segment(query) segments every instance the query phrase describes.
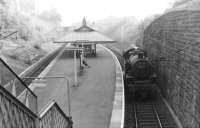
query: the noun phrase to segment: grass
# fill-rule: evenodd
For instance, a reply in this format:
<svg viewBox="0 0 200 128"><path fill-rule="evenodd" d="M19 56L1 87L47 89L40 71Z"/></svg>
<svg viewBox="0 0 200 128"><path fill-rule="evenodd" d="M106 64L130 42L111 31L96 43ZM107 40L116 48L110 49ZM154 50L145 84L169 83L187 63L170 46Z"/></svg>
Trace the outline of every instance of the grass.
<svg viewBox="0 0 200 128"><path fill-rule="evenodd" d="M8 57L10 57L12 59L17 60L18 58L19 57L15 54L9 54Z"/></svg>
<svg viewBox="0 0 200 128"><path fill-rule="evenodd" d="M25 64L30 65L32 64L32 62L29 58L28 60L23 60Z"/></svg>

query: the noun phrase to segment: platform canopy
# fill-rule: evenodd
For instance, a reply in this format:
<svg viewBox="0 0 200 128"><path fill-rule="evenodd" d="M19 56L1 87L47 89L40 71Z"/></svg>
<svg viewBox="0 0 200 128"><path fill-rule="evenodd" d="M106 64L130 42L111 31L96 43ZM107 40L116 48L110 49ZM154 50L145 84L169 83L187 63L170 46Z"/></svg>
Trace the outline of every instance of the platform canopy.
<svg viewBox="0 0 200 128"><path fill-rule="evenodd" d="M77 44L82 43L92 43L97 44L101 43L99 44L108 43L114 43L115 41L110 38L91 28L87 26L85 18L84 18L82 22L82 26L74 30L73 32L69 33L62 38L56 41L53 42L56 43L72 43L76 44L77 42Z"/></svg>

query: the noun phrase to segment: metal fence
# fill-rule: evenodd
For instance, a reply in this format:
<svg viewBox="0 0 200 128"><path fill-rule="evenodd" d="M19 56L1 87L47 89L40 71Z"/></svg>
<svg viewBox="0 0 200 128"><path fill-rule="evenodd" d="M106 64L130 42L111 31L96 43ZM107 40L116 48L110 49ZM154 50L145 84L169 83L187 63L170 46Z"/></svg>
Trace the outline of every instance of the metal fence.
<svg viewBox="0 0 200 128"><path fill-rule="evenodd" d="M40 116L39 123L39 127L42 128L51 128L49 127L56 128L72 128L72 123L71 118L67 117L57 104L55 101L51 101L47 106L46 105L42 111L41 109L41 113L38 115Z"/></svg>
<svg viewBox="0 0 200 128"><path fill-rule="evenodd" d="M30 110L23 104L18 100L2 86L0 86L0 128L16 128L14 127L23 128L34 128L38 127L36 125L37 119L37 115L35 114Z"/></svg>
<svg viewBox="0 0 200 128"><path fill-rule="evenodd" d="M15 97L18 97L22 92L23 90L25 93L25 95L19 99L17 99L21 101L21 103L22 103L32 111L32 112L37 113L37 97L28 87L18 76L4 61L0 58L0 86L2 87Z"/></svg>
<svg viewBox="0 0 200 128"><path fill-rule="evenodd" d="M23 128L51 128L49 127L56 128L70 128L72 127L72 123L71 118L66 116L65 114L57 104L55 101L51 101L48 105L43 108L38 118L37 101L37 97L28 87L8 65L0 58L0 128L12 128L16 127ZM16 98L20 96L21 94L20 98Z"/></svg>

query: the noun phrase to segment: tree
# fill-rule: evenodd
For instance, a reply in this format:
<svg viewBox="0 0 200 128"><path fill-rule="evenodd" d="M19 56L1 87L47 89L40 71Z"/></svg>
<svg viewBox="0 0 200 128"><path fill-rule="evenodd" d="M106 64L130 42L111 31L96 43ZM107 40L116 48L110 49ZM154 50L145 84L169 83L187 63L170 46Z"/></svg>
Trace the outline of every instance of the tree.
<svg viewBox="0 0 200 128"><path fill-rule="evenodd" d="M173 8L184 4L190 1L193 1L191 0L178 0L173 4Z"/></svg>
<svg viewBox="0 0 200 128"><path fill-rule="evenodd" d="M6 2L4 0L0 0L0 5L2 6L6 6Z"/></svg>
<svg viewBox="0 0 200 128"><path fill-rule="evenodd" d="M52 10L45 11L41 13L38 17L42 20L44 20L44 21L52 24L58 26L56 25L60 25L61 20L61 16L57 11L56 9L52 9Z"/></svg>

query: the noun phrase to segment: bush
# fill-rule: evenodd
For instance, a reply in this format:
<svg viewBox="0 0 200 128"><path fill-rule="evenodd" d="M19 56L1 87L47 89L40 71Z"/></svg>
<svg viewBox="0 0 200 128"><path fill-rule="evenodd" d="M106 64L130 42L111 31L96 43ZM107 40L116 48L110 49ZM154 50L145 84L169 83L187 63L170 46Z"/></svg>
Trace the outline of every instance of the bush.
<svg viewBox="0 0 200 128"><path fill-rule="evenodd" d="M30 65L32 64L32 62L29 58L28 60L24 60L24 63Z"/></svg>
<svg viewBox="0 0 200 128"><path fill-rule="evenodd" d="M173 5L173 7L176 7L184 4L190 1L193 1L191 0L179 0L175 1L175 3Z"/></svg>
<svg viewBox="0 0 200 128"><path fill-rule="evenodd" d="M38 44L34 44L33 46L34 48L39 50L40 48L41 50L41 46Z"/></svg>
<svg viewBox="0 0 200 128"><path fill-rule="evenodd" d="M18 59L18 55L14 54L9 54L8 56L12 59L18 60L16 59Z"/></svg>

